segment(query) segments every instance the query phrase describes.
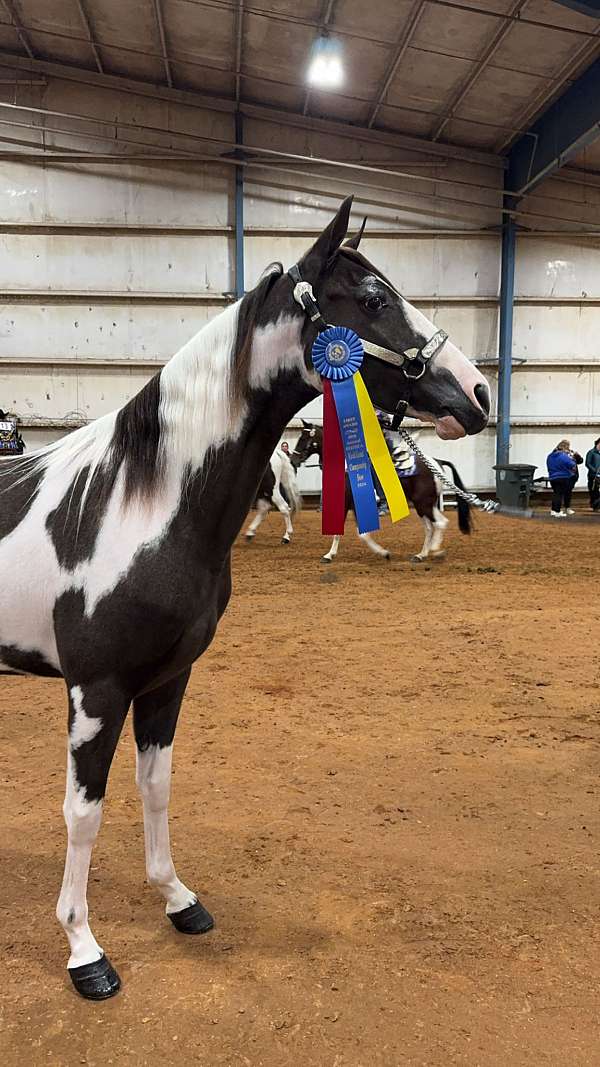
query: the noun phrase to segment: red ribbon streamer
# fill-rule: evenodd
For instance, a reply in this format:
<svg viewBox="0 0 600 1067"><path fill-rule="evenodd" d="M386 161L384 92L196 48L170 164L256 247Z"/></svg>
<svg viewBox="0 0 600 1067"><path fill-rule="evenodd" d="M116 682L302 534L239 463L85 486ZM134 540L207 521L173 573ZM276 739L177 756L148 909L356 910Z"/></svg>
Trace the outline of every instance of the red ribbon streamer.
<svg viewBox="0 0 600 1067"><path fill-rule="evenodd" d="M322 493L322 533L328 535L344 534L345 513L345 457L336 408L330 380L322 378L324 393L323 433L323 470Z"/></svg>

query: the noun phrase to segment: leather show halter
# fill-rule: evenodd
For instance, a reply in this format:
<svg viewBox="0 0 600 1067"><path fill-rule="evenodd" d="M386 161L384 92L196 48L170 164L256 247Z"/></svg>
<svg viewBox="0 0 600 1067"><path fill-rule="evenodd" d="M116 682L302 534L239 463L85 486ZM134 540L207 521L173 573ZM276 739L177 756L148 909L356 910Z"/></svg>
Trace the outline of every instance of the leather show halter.
<svg viewBox="0 0 600 1067"><path fill-rule="evenodd" d="M415 347L401 351L390 350L373 342L360 338L364 352L373 357L401 369L408 380L418 381L425 374L429 362L441 349L449 337L444 330L439 330L420 348ZM312 285L303 279L299 268L296 263L287 272L294 284L293 295L294 299L302 308L310 320L321 330L327 329L329 325L323 318L313 291ZM403 419L408 407L408 400L399 400L393 415L392 429L397 429ZM398 296L401 296L387 282L377 276L383 284Z"/></svg>

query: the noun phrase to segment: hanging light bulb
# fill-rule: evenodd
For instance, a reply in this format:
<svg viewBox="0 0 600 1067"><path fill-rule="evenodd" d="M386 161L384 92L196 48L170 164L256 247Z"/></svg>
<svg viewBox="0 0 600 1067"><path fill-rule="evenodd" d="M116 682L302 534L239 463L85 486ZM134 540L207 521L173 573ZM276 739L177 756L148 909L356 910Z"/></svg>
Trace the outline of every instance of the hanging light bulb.
<svg viewBox="0 0 600 1067"><path fill-rule="evenodd" d="M316 88L329 89L337 88L343 83L344 77L341 46L338 42L327 36L320 36L313 44L307 76L308 83Z"/></svg>

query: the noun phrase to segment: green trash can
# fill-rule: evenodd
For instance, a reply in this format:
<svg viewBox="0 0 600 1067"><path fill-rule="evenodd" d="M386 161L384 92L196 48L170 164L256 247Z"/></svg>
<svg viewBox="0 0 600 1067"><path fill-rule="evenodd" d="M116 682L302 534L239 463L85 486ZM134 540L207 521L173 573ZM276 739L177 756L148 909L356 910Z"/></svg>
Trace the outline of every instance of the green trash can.
<svg viewBox="0 0 600 1067"><path fill-rule="evenodd" d="M517 509L528 509L534 474L537 468L531 464L497 464L493 468L496 472L496 492L497 498L502 505Z"/></svg>

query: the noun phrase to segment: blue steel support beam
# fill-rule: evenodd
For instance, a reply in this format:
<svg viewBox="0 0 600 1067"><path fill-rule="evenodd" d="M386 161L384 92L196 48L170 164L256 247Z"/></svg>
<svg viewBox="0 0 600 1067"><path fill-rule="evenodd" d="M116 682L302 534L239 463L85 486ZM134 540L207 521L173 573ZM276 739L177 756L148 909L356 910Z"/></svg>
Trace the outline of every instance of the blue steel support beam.
<svg viewBox="0 0 600 1067"><path fill-rule="evenodd" d="M509 462L512 355L514 283L515 268L516 226L513 217L506 215L504 219L502 231L500 302L498 394L498 410L496 448L496 464L505 464ZM505 196L505 207L515 206L513 200Z"/></svg>
<svg viewBox="0 0 600 1067"><path fill-rule="evenodd" d="M244 166L236 166L235 171L235 286L236 298L241 299L244 295L245 289L244 272ZM238 146L243 145L243 116L237 111L235 117L235 141ZM243 159L243 152L238 148L235 153L238 158Z"/></svg>
<svg viewBox="0 0 600 1067"><path fill-rule="evenodd" d="M527 194L542 180L557 171L575 154L600 135L600 57L566 90L513 146L510 152L507 187L514 197L521 197Z"/></svg>

